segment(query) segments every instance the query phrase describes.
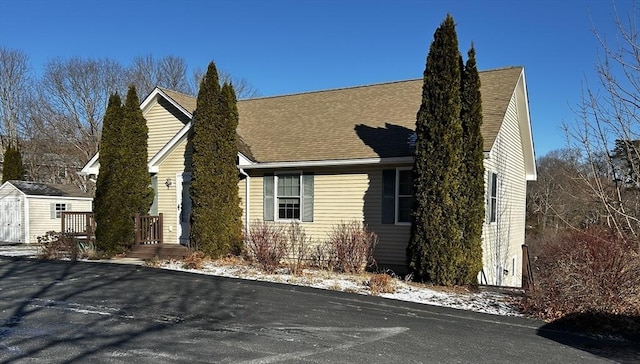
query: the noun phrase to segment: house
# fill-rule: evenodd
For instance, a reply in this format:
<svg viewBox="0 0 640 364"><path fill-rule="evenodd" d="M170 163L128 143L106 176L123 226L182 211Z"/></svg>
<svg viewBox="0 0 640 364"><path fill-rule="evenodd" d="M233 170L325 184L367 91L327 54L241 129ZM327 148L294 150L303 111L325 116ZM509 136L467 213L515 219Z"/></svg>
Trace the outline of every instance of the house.
<svg viewBox="0 0 640 364"><path fill-rule="evenodd" d="M423 79L412 80L239 101L238 148L239 189L245 226L255 221L300 222L307 234L317 240L324 240L337 223L354 220L362 221L380 237L375 254L378 265L399 272L406 270L405 252L410 230L408 203L412 197L399 188L411 178L415 120L421 101ZM484 229L484 269L479 279L488 284L519 286L521 277L521 246L524 242L526 181L536 179L536 171L524 70L521 66L480 72L484 123L482 129L484 140L487 214ZM196 98L161 88L157 88L140 104L149 128L148 164L156 194L151 213L163 212L166 221L164 234L166 242L186 244L188 238L190 163L191 154L190 135L192 114L196 106ZM84 174L98 174L99 164L97 154L83 169Z"/></svg>
<svg viewBox="0 0 640 364"><path fill-rule="evenodd" d="M7 243L38 243L37 237L45 235L49 231L61 231L61 212L66 211L92 211L92 197L72 185L50 184L31 182L10 180L0 186L0 242Z"/></svg>

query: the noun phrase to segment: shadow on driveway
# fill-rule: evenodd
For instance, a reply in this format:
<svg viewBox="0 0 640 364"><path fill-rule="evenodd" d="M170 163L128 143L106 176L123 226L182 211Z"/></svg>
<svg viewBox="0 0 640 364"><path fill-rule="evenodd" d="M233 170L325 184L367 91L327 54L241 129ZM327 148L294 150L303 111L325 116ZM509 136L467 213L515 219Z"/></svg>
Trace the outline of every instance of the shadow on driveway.
<svg viewBox="0 0 640 364"><path fill-rule="evenodd" d="M610 315L598 313L574 313L542 326L538 331L538 335L545 338L621 363L640 363L640 317L636 316L616 315Z"/></svg>
<svg viewBox="0 0 640 364"><path fill-rule="evenodd" d="M122 358L132 355L126 351L131 347L141 348L148 353L158 352L169 346L179 346L181 326L188 325L190 321L203 319L211 323L221 323L243 314L241 307L230 302L239 299L226 289L223 296L219 280L211 279L203 283L201 279L175 279L182 274L139 266L65 261L42 261L34 259L0 257L0 362L8 362L64 357L66 362L85 361L98 357ZM174 329L177 334L165 335L159 333Z"/></svg>

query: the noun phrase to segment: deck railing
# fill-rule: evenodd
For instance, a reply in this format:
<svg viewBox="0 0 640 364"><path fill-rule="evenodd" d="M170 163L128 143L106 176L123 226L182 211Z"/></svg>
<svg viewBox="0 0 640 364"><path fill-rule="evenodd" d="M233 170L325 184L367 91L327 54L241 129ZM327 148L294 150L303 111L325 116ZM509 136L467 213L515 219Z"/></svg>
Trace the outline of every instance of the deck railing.
<svg viewBox="0 0 640 364"><path fill-rule="evenodd" d="M161 213L156 216L145 216L137 214L135 216L135 244L163 244L163 214Z"/></svg>
<svg viewBox="0 0 640 364"><path fill-rule="evenodd" d="M96 224L93 212L61 211L61 231L65 234L81 239L94 240L95 236Z"/></svg>

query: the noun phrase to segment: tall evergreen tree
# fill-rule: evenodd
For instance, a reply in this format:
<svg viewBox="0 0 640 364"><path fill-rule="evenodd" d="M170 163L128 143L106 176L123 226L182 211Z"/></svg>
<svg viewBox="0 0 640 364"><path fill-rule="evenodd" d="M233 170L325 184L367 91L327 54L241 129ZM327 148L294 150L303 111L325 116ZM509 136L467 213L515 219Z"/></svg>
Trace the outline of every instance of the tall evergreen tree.
<svg viewBox="0 0 640 364"><path fill-rule="evenodd" d="M135 86L131 85L128 91L123 108L123 122L124 134L121 143L121 150L126 151L122 155L121 162L126 168L121 177L125 183L123 190L126 196L126 206L129 219L131 222L136 213L143 215L148 214L151 205L153 201L154 193L151 183L151 178L147 167L148 155L147 149L148 145L148 128L144 117L140 108L140 103ZM131 230L131 239L133 239L133 227Z"/></svg>
<svg viewBox="0 0 640 364"><path fill-rule="evenodd" d="M147 214L153 200L153 190L149 187L151 182L147 167L147 144L148 132L145 120L139 106L139 101L135 88L130 86L123 106L117 94L111 96L104 118L99 157L100 167L96 188L94 203L97 227L96 232L96 243L99 250L112 254L125 252L134 242L134 217L136 213Z"/></svg>
<svg viewBox="0 0 640 364"><path fill-rule="evenodd" d="M3 183L9 180L24 180L24 176L25 172L23 164L22 159L21 153L18 148L13 146L14 145L10 145L5 151L3 158L2 183Z"/></svg>
<svg viewBox="0 0 640 364"><path fill-rule="evenodd" d="M192 204L190 239L195 248L211 256L219 256L236 251L241 247L241 213L238 194L236 160L237 153L236 134L238 115L234 91L230 85L226 85L221 89L215 64L211 62L201 83L194 115L192 142L193 148L190 195Z"/></svg>
<svg viewBox="0 0 640 364"><path fill-rule="evenodd" d="M482 268L482 229L485 215L484 190L483 139L481 134L482 116L482 105L480 89L480 80L475 57L475 50L473 44L468 53L468 58L462 76L462 98L461 117L463 133L463 174L461 180L459 201L460 223L463 229L462 245L465 256L465 263L461 266L460 283L469 284L477 283L477 275Z"/></svg>
<svg viewBox="0 0 640 364"><path fill-rule="evenodd" d="M464 259L461 243L463 232L458 219L458 198L462 160L462 127L460 119L461 101L460 90L461 80L460 57L454 19L448 15L436 31L427 57L423 80L422 102L417 116L416 131L415 159L413 168L414 186L414 203L412 211L412 223L410 240L407 249L407 256L410 270L414 275L414 279L445 285L458 284L459 265Z"/></svg>
<svg viewBox="0 0 640 364"><path fill-rule="evenodd" d="M96 184L96 192L93 205L97 227L96 232L96 245L99 250L111 255L120 252L121 238L126 232L122 211L124 206L124 199L122 193L123 186L120 177L123 169L120 157L120 143L124 136L123 119L123 114L120 96L116 93L110 96L103 123L99 154L100 171Z"/></svg>

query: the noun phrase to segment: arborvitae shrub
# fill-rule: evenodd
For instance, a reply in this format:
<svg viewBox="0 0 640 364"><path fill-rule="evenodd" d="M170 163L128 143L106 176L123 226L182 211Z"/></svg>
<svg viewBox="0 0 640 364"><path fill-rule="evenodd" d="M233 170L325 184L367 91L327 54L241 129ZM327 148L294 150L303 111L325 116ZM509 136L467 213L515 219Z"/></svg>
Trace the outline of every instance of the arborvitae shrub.
<svg viewBox="0 0 640 364"><path fill-rule="evenodd" d="M201 84L197 99L197 107L194 113L192 143L193 147L190 195L192 202L190 239L193 247L213 257L218 257L229 254L239 254L242 249L242 227L240 202L238 192L238 172L236 166L237 149L236 140L236 129L238 122L238 114L234 89L226 83L221 89L215 64L211 62Z"/></svg>
<svg viewBox="0 0 640 364"><path fill-rule="evenodd" d="M462 164L462 127L460 119L461 103L460 91L461 87L461 71L457 37L453 18L449 15L436 31L428 54L424 73L423 98L417 117L415 155L413 171L414 181L414 204L412 210L412 223L410 239L407 249L409 269L417 281L428 281L436 284L449 285L460 283L460 267L466 258L461 244L463 231L459 221L458 202Z"/></svg>

